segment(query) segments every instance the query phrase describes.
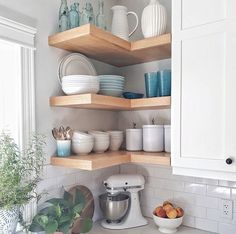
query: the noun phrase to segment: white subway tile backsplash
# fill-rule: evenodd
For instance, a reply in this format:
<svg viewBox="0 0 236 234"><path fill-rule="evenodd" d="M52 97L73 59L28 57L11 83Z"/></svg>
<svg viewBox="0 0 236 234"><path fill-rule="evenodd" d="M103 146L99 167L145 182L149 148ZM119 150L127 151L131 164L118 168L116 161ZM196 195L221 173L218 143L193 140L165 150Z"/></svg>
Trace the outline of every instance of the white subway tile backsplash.
<svg viewBox="0 0 236 234"><path fill-rule="evenodd" d="M160 198L168 200L172 200L174 197L174 192L170 190L168 190L156 188L155 190L154 188L154 196L158 198Z"/></svg>
<svg viewBox="0 0 236 234"><path fill-rule="evenodd" d="M200 218L196 218L195 221L195 225L197 228L212 232L218 232L218 222L205 219Z"/></svg>
<svg viewBox="0 0 236 234"><path fill-rule="evenodd" d="M195 228L195 217L187 215L185 215L183 221L183 225Z"/></svg>
<svg viewBox="0 0 236 234"><path fill-rule="evenodd" d="M236 200L236 189L232 189L231 199L232 198L234 200Z"/></svg>
<svg viewBox="0 0 236 234"><path fill-rule="evenodd" d="M191 194L183 192L174 192L174 201L176 204L183 203L187 205L190 204L196 204L196 196L193 194Z"/></svg>
<svg viewBox="0 0 236 234"><path fill-rule="evenodd" d="M121 165L120 168L120 173L123 174L136 174L137 172L137 165L133 164L124 164L126 165Z"/></svg>
<svg viewBox="0 0 236 234"><path fill-rule="evenodd" d="M218 185L219 183L219 181L214 179L199 178L195 178L195 182L201 184L214 185Z"/></svg>
<svg viewBox="0 0 236 234"><path fill-rule="evenodd" d="M219 199L214 197L203 196L197 195L196 198L195 203L197 206L201 206L209 208L216 208L216 210L219 206Z"/></svg>
<svg viewBox="0 0 236 234"><path fill-rule="evenodd" d="M230 193L231 195L230 188L215 186L208 185L207 188L207 195L211 196L216 197L227 199L230 199Z"/></svg>
<svg viewBox="0 0 236 234"><path fill-rule="evenodd" d="M207 208L207 219L218 221L220 221L220 216L221 218L220 211L219 209L218 209Z"/></svg>
<svg viewBox="0 0 236 234"><path fill-rule="evenodd" d="M185 181L185 192L187 192L197 194L206 194L206 185L204 184L187 183Z"/></svg>
<svg viewBox="0 0 236 234"><path fill-rule="evenodd" d="M182 205L184 208L186 214L189 215L201 218L205 218L206 216L206 210L208 210L204 207L200 207L195 205L183 204Z"/></svg>
<svg viewBox="0 0 236 234"><path fill-rule="evenodd" d="M224 181L220 180L219 183L220 186L231 187L232 188L236 188L236 182L228 181Z"/></svg>

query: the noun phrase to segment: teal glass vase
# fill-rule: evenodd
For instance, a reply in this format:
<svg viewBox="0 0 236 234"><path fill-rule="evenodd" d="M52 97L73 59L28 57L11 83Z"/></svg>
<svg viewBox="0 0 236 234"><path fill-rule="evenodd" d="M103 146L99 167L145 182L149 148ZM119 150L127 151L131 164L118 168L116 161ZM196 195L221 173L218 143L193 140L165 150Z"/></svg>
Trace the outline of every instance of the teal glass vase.
<svg viewBox="0 0 236 234"><path fill-rule="evenodd" d="M76 5L74 4L72 5L71 6L71 7L68 18L69 18L69 28L71 29L79 26L79 15L76 9Z"/></svg>
<svg viewBox="0 0 236 234"><path fill-rule="evenodd" d="M100 28L105 30L107 29L106 26L106 21L104 11L104 2L105 1L101 0L99 2L99 11L96 17L96 26Z"/></svg>

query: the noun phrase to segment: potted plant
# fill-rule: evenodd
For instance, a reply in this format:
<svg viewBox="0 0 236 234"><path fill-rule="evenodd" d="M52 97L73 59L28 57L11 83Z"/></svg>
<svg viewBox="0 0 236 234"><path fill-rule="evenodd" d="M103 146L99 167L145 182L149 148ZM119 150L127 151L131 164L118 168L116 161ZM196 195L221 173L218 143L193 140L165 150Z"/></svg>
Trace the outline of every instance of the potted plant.
<svg viewBox="0 0 236 234"><path fill-rule="evenodd" d="M38 135L34 135L31 139L28 146L25 150L20 151L18 147L10 136L10 135L6 133L2 133L0 136L0 233L6 233L10 234L15 233L16 226L19 220L20 216L20 207L26 204L32 199L37 197L37 194L35 193L35 189L37 185L40 180L40 175L43 167L44 159L43 147L45 143L43 137Z"/></svg>
<svg viewBox="0 0 236 234"><path fill-rule="evenodd" d="M84 218L80 216L85 206L85 199L82 193L77 190L74 197L69 193L65 191L63 198L54 198L46 201L46 206L47 204L50 206L47 206L38 212L38 213L33 219L32 223L28 229L32 232L39 232L44 231L48 234L52 234L61 233L66 234L71 233L71 230L75 222L80 218L82 223L82 227L81 228L80 233L86 233L90 231L92 227L93 221L89 218Z"/></svg>

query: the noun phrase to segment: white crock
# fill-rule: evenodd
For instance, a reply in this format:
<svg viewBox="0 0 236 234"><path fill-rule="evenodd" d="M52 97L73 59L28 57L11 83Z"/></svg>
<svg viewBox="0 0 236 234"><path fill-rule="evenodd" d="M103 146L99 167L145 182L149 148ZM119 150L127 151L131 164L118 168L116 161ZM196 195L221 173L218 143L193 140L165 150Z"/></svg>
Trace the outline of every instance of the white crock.
<svg viewBox="0 0 236 234"><path fill-rule="evenodd" d="M163 125L144 125L143 128L143 150L147 152L162 152L164 149L164 130Z"/></svg>
<svg viewBox="0 0 236 234"><path fill-rule="evenodd" d="M14 206L14 207L8 210L0 208L0 233L13 234L15 233L16 227L19 220L19 213L20 209L19 206Z"/></svg>
<svg viewBox="0 0 236 234"><path fill-rule="evenodd" d="M142 129L126 129L126 149L129 151L141 151L143 148L143 138Z"/></svg>
<svg viewBox="0 0 236 234"><path fill-rule="evenodd" d="M158 36L165 33L166 32L167 20L167 15L166 8L162 5L160 4L158 0L150 0L150 2L148 6L144 8L142 15L141 24L143 34L145 38L154 37L154 36Z"/></svg>

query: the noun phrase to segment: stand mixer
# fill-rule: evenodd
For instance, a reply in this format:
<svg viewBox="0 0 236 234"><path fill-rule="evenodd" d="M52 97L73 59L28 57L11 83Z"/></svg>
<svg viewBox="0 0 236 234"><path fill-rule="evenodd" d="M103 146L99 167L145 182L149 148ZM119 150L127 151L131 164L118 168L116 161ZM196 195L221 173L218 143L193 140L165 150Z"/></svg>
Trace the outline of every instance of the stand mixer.
<svg viewBox="0 0 236 234"><path fill-rule="evenodd" d="M147 221L142 215L140 207L139 198L139 191L143 190L145 182L143 175L131 175L117 174L109 177L104 183L107 193L100 195L99 198L100 206L105 216L105 220L103 220L101 224L104 228L111 229L125 229L130 228L147 225Z"/></svg>

